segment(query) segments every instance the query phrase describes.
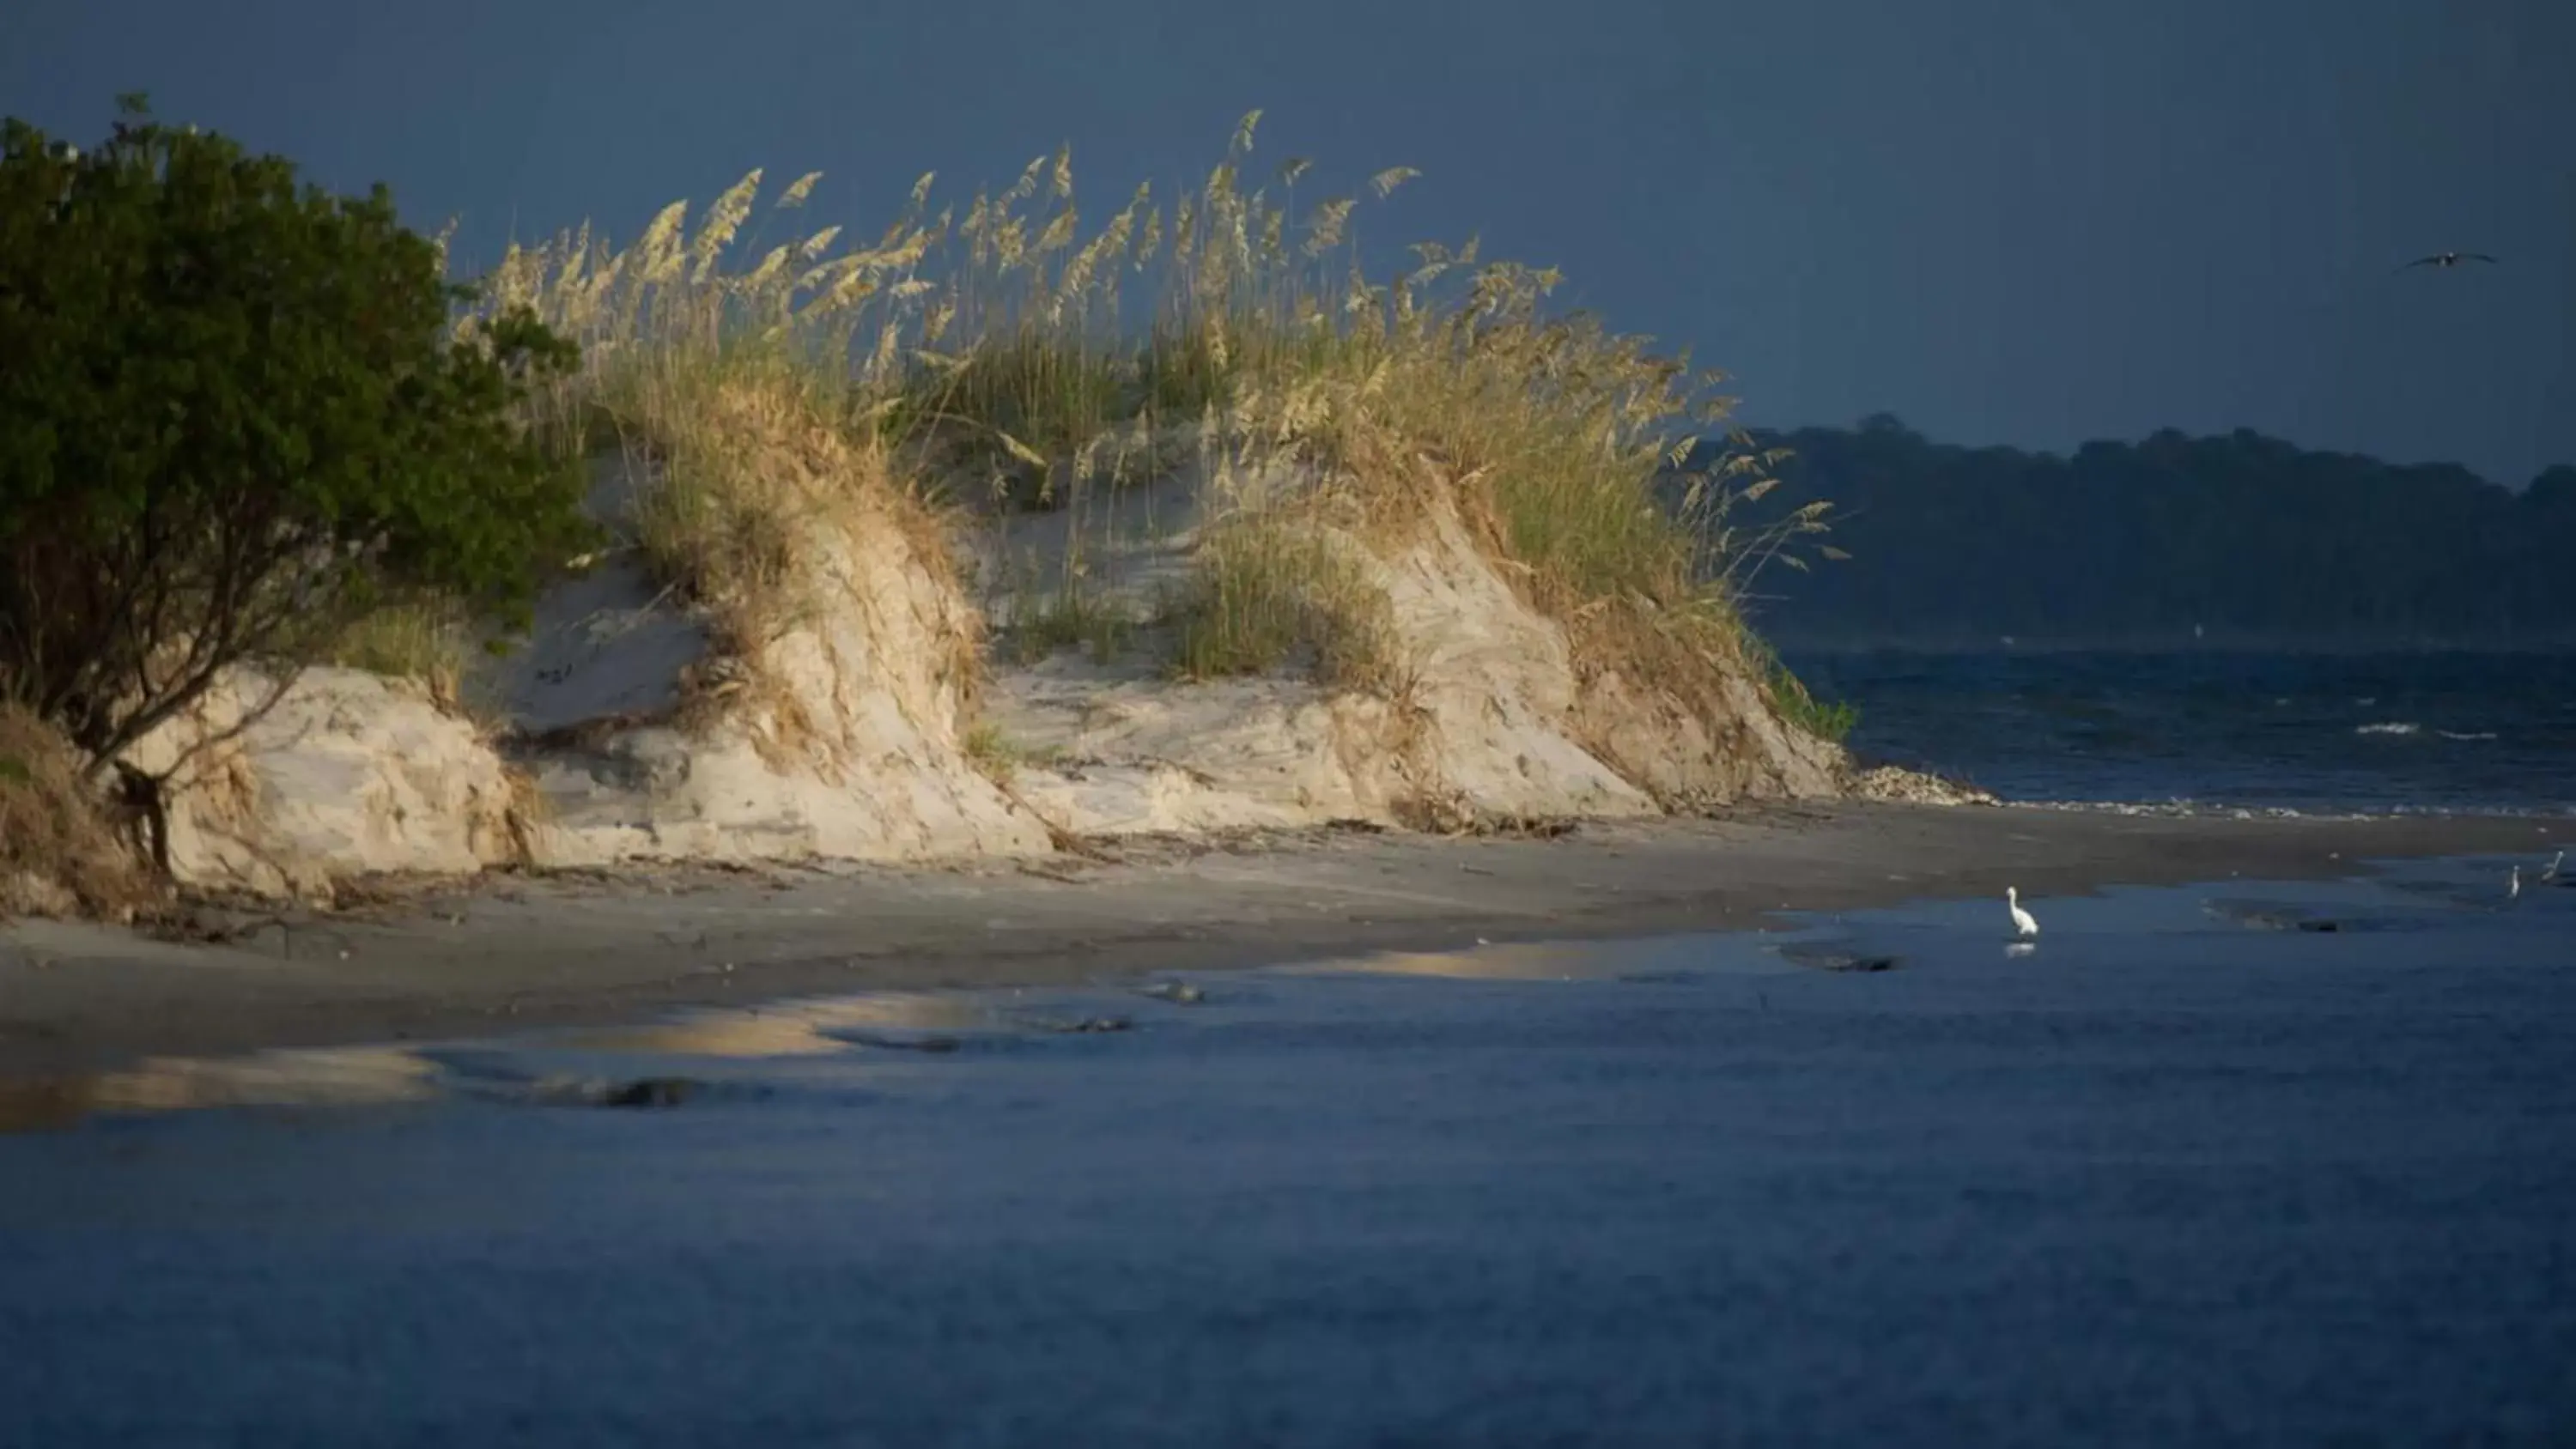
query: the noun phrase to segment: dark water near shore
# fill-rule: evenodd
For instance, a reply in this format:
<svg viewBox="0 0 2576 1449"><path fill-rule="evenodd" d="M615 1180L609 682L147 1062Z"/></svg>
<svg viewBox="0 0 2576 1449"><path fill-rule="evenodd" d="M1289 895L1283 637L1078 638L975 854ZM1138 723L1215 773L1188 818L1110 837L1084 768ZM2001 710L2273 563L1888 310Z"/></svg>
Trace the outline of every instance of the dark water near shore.
<svg viewBox="0 0 2576 1449"><path fill-rule="evenodd" d="M2465 652L2264 654L2212 650L2175 653L2016 651L1981 654L1890 652L1790 653L1789 662L1820 696L1849 699L1862 711L1854 749L1898 762L1929 764L2014 800L2172 802L2311 811L2494 810L2576 813L2576 654L2477 654Z"/></svg>
<svg viewBox="0 0 2576 1449"><path fill-rule="evenodd" d="M1803 931L1389 957L1092 991L873 996L536 1041L158 1065L0 1112L46 1129L0 1135L0 1445L1206 1445L2563 1443L2576 1421L2576 889L2535 886L2508 901L2503 858L2421 863L2375 884L2132 890L2031 902L2046 930L2034 949L2003 941L2001 902L1975 901L1818 919Z"/></svg>

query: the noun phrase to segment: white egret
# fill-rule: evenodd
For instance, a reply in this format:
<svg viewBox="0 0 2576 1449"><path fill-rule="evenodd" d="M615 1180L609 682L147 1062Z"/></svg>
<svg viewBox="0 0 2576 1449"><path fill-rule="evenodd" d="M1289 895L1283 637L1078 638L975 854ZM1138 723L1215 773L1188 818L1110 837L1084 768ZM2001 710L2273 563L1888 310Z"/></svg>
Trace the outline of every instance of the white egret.
<svg viewBox="0 0 2576 1449"><path fill-rule="evenodd" d="M2007 900L2011 918L2017 935L2024 938L2036 937L2039 933L2039 925L2033 916L2018 903L2017 887L2007 886Z"/></svg>
<svg viewBox="0 0 2576 1449"><path fill-rule="evenodd" d="M2509 874L2508 901L2518 898L2521 888L2521 880L2518 864L2512 867Z"/></svg>

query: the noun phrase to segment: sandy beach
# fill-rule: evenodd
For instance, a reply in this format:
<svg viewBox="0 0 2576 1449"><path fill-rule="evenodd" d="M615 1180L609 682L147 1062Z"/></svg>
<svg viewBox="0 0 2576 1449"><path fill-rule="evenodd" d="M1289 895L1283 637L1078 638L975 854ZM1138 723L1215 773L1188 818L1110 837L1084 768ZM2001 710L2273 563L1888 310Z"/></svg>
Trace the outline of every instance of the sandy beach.
<svg viewBox="0 0 2576 1449"><path fill-rule="evenodd" d="M208 913L230 939L186 945L96 926L27 920L0 929L0 1075L43 1077L147 1056L454 1037L633 1019L673 1007L888 988L1054 985L1376 951L1456 948L1487 940L1602 938L1761 925L1769 912L1850 909L2020 890L2046 920L2047 899L2115 884L2336 877L2361 872L2367 859L2532 850L2564 824L2526 818L2220 818L2041 809L1834 805L1743 812L1725 820L1590 824L1549 838L1433 838L1351 829L1196 842L1130 841L1096 858L932 868L855 867L500 877L334 913Z"/></svg>

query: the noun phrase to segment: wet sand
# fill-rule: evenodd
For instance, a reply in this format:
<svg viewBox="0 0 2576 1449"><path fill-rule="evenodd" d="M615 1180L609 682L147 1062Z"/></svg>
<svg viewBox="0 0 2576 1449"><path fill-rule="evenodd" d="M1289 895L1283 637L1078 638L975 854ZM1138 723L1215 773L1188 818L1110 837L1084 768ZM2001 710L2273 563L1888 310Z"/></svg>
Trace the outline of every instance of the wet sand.
<svg viewBox="0 0 2576 1449"><path fill-rule="evenodd" d="M0 1075L27 1077L111 1067L143 1056L425 1039L640 1019L672 1007L880 989L1059 985L1385 950L1439 950L1487 940L1584 939L1761 925L1767 912L1843 910L2019 890L2046 922L2048 899L2112 884L2150 885L2226 879L2316 880L2359 873L2367 859L2534 851L2576 833L2576 823L2525 818L2210 818L2038 809L1871 806L1766 809L1711 821L1589 825L1555 838L1437 839L1352 831L1194 843L1155 841L1106 846L1103 858L925 868L682 870L487 880L333 914L235 915L225 944L179 944L93 926L28 921L0 928Z"/></svg>

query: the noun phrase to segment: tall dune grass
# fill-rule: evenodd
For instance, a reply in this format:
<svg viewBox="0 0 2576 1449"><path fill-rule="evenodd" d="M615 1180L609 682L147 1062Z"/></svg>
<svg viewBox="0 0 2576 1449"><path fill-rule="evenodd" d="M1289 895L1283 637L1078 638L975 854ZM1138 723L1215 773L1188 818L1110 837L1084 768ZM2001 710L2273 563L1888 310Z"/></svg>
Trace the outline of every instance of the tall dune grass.
<svg viewBox="0 0 2576 1449"><path fill-rule="evenodd" d="M465 707L464 682L476 650L473 623L463 608L450 598L409 598L390 602L365 614L323 644L319 651L321 662L419 681L442 708L461 711Z"/></svg>
<svg viewBox="0 0 2576 1449"><path fill-rule="evenodd" d="M756 390L873 461L851 486L893 486L922 502L1059 508L1156 473L1175 443L1290 459L1321 479L1337 518L1397 531L1445 492L1532 603L1572 629L1588 662L1664 686L1750 661L1735 597L1747 575L1826 527L1820 507L1747 538L1725 526L1732 501L1765 486L1753 456L1690 482L1674 510L1656 492L1700 432L1727 425L1723 379L1548 305L1557 273L1479 257L1477 244L1416 246L1411 268L1379 280L1363 268L1354 225L1416 174L1401 166L1299 209L1300 157L1253 178L1254 112L1201 183L1165 204L1143 186L1097 224L1084 224L1069 150L1037 156L1008 187L933 208L934 177L923 175L892 222L862 245L837 226L788 232L820 176L800 176L764 209L754 170L696 219L676 201L622 250L585 227L509 253L484 282L482 307L528 306L585 346L586 369L544 402L544 426L569 449L621 438L659 459L663 491L641 541L667 573L711 593L757 596L757 575L787 521L732 461L742 454L716 397ZM1275 666L1290 646L1369 637L1366 613L1327 549L1287 548L1249 522L1234 544L1207 548L1179 630L1183 668L1204 673Z"/></svg>

